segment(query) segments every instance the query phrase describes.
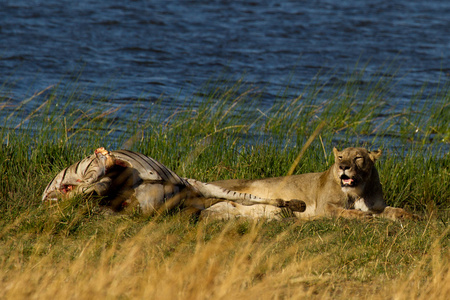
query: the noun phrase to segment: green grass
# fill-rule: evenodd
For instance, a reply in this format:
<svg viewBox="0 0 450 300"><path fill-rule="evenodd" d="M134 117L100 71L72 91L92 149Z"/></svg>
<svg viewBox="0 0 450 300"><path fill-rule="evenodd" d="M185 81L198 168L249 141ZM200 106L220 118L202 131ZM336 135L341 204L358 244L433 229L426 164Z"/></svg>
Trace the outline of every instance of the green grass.
<svg viewBox="0 0 450 300"><path fill-rule="evenodd" d="M212 81L178 107L171 106L171 99L163 98L156 102L142 99L134 107L126 104L113 105L107 101L108 92L85 100L80 86L54 87L35 95L38 104L31 107L29 99L15 105L1 98L0 162L0 298L145 298L165 299L296 298L445 299L449 293L450 151L450 96L447 82L430 94L426 88L416 91L408 107L391 107L397 84L382 74L369 78L363 73L354 72L336 83L315 82L292 97L292 92L283 91L272 106L260 106L262 90L244 82ZM144 153L162 162L182 176L208 181L231 178L259 178L285 175L308 138L323 121L325 126L302 157L294 173L323 171L333 163L331 147L363 146L372 149L383 148L383 155L378 164L387 204L405 208L425 217L422 221L401 223L378 219L367 221L332 219L308 221L259 221L235 220L230 222L199 220L176 210L158 217L136 215L108 216L101 214L96 199L76 198L53 207L41 206L41 194L46 185L59 170L91 153L100 145L110 149L126 148Z"/></svg>

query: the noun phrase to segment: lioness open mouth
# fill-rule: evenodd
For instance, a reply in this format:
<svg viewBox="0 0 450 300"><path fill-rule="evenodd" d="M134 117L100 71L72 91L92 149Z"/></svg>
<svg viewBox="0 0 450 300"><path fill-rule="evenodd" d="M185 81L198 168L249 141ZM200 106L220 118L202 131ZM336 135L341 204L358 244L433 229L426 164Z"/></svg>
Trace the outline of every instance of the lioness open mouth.
<svg viewBox="0 0 450 300"><path fill-rule="evenodd" d="M356 181L353 179L344 174L340 177L341 181L341 187L352 187L356 186Z"/></svg>

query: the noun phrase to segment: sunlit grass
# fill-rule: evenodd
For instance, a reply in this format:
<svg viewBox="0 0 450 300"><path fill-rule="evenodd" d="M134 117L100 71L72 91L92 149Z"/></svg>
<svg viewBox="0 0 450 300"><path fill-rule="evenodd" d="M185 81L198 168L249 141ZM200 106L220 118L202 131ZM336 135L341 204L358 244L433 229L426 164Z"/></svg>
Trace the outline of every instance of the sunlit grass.
<svg viewBox="0 0 450 300"><path fill-rule="evenodd" d="M430 94L418 90L408 106L392 107L396 84L381 74L368 79L356 71L344 79L333 82L315 82L295 95L283 93L269 106L260 104L262 90L243 82L212 81L190 98L176 101L184 104L177 107L165 98L154 101L142 99L132 104L107 102L108 94L85 99L79 87L53 87L37 92L33 99L15 103L6 98L0 100L1 127L0 168L0 298L83 298L218 299L364 298L371 299L446 299L450 291L449 235L450 207L450 97L447 84ZM383 149L383 156L377 164L388 204L403 207L425 217L422 221L400 223L377 219L370 221L326 220L277 222L236 220L229 222L199 220L178 210L155 218L136 215L110 216L101 214L96 199L77 198L52 207L41 206L40 196L45 186L59 170L91 153L100 145L110 149L125 148L142 152L162 162L182 176L208 181L231 178L257 178L286 175L302 148L320 124L325 124L299 161L293 173L324 171L333 163L331 147L360 146Z"/></svg>
<svg viewBox="0 0 450 300"><path fill-rule="evenodd" d="M51 296L80 299L96 297L119 298L185 299L212 298L219 299L240 298L347 298L387 299L394 295L399 299L426 299L432 295L433 299L445 299L449 291L449 234L444 225L434 222L407 223L403 224L380 220L369 222L338 220L327 220L303 222L250 222L243 220L228 222L216 222L205 220L194 222L182 215L172 215L156 220L134 217L116 217L86 216L74 231L69 230L73 223L61 218L60 212L50 210L46 228L30 227L24 219L6 234L13 235L13 239L3 237L0 290L3 297L20 298L35 296L46 298Z"/></svg>

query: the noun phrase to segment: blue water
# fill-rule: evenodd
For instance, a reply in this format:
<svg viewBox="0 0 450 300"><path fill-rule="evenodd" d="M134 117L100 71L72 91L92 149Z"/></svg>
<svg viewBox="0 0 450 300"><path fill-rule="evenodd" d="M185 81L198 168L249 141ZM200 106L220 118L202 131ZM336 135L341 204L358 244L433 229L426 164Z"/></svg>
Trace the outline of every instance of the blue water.
<svg viewBox="0 0 450 300"><path fill-rule="evenodd" d="M112 103L132 102L139 98L157 98L161 95L170 95L167 101L183 100L199 90L206 81L223 73L237 79L243 77L245 81L264 90L260 106L269 105L289 82L297 91L309 84L318 72L331 72L338 78L347 71L367 64L366 71L369 75L378 71L384 65L392 63L394 67L391 76L400 80L393 91L398 105L405 105L424 83L433 88L450 75L450 1L441 0L421 1L408 0L338 1L299 1L277 0L255 1L157 1L84 0L79 1L57 0L0 0L0 82L3 86L0 93L4 113L32 95L52 85L66 86L76 82L87 97L109 86L113 87L107 99ZM38 96L29 103L40 101Z"/></svg>

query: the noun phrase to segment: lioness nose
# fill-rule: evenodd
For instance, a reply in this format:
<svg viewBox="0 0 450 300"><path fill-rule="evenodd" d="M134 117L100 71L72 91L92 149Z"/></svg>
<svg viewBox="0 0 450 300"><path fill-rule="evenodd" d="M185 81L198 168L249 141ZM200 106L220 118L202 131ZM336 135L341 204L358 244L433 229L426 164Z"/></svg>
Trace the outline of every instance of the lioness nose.
<svg viewBox="0 0 450 300"><path fill-rule="evenodd" d="M350 169L350 166L346 165L339 165L339 168L344 171Z"/></svg>

